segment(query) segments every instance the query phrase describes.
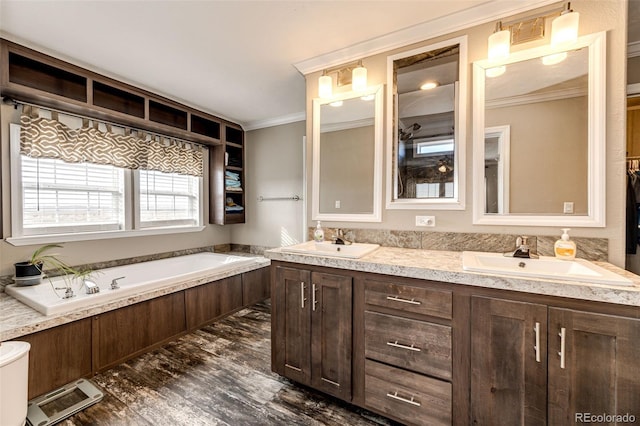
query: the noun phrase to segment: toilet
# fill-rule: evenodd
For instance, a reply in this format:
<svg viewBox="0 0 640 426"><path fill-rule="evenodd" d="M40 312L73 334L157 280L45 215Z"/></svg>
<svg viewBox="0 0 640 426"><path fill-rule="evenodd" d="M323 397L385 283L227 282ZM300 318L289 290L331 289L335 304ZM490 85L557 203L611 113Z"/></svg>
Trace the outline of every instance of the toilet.
<svg viewBox="0 0 640 426"><path fill-rule="evenodd" d="M28 403L28 355L30 348L30 344L26 342L14 341L0 342L0 425L5 426L20 426L26 423Z"/></svg>

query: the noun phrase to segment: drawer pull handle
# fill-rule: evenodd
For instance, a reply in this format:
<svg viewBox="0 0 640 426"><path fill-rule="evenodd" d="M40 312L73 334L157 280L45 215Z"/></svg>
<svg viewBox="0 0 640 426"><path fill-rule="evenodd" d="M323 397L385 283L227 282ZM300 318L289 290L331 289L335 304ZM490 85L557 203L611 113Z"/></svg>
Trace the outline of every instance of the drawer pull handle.
<svg viewBox="0 0 640 426"><path fill-rule="evenodd" d="M316 311L316 306L318 302L317 303L316 295L317 289L318 291L316 284L312 284L312 310L315 311Z"/></svg>
<svg viewBox="0 0 640 426"><path fill-rule="evenodd" d="M390 392L386 394L387 397L409 404L419 407L421 406L421 402L414 401L414 396L409 399L399 396L398 397L398 392L390 393Z"/></svg>
<svg viewBox="0 0 640 426"><path fill-rule="evenodd" d="M415 345L413 344L410 346L399 344L398 341L394 341L396 342L387 342L387 345L390 346L403 349L419 352L421 352L421 349L417 347L413 346Z"/></svg>
<svg viewBox="0 0 640 426"><path fill-rule="evenodd" d="M415 305L421 305L421 302L413 299L407 299L396 296L386 296L387 300L395 301Z"/></svg>

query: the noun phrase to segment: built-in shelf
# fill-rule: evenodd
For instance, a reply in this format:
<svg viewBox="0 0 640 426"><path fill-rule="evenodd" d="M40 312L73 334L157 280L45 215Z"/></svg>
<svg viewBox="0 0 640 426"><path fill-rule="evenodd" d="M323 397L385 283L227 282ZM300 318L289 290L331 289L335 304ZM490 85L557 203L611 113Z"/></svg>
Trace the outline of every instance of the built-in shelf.
<svg viewBox="0 0 640 426"><path fill-rule="evenodd" d="M218 224L245 223L245 211L225 211L227 197L238 205L245 207L244 150L244 131L239 125L144 90L99 74L0 38L0 95L17 101L119 124L125 126L199 143L210 147L209 167L210 187L210 222ZM238 174L242 188L241 192L226 191L224 176L227 170Z"/></svg>

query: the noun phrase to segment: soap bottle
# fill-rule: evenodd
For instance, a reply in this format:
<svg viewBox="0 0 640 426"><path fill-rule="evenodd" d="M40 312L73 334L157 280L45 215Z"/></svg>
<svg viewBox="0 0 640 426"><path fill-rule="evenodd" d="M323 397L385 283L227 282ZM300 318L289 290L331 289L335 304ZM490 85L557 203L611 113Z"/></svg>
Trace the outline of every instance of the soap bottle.
<svg viewBox="0 0 640 426"><path fill-rule="evenodd" d="M568 234L569 228L564 228L561 238L556 241L554 245L554 250L556 258L561 259L570 260L575 259L577 249L574 241L571 241Z"/></svg>
<svg viewBox="0 0 640 426"><path fill-rule="evenodd" d="M316 228L313 235L315 243L316 242L323 242L324 240L324 232L321 226L321 222L319 221L318 220Z"/></svg>

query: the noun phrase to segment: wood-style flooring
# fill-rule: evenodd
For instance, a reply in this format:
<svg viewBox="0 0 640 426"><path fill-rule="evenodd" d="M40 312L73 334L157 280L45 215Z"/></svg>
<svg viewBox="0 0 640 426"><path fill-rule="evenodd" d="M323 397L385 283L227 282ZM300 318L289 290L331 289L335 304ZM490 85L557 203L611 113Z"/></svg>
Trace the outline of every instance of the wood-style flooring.
<svg viewBox="0 0 640 426"><path fill-rule="evenodd" d="M185 336L158 349L140 356L96 376L91 379L105 394L103 401L60 423L66 426L81 425L267 425L393 425L391 421L289 381L271 372L270 367L270 306L266 303L251 307Z"/></svg>

